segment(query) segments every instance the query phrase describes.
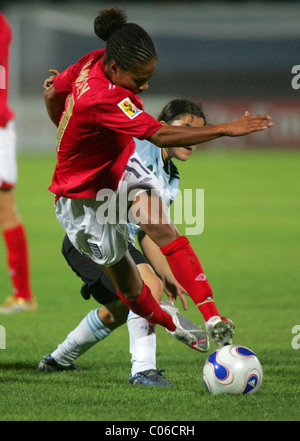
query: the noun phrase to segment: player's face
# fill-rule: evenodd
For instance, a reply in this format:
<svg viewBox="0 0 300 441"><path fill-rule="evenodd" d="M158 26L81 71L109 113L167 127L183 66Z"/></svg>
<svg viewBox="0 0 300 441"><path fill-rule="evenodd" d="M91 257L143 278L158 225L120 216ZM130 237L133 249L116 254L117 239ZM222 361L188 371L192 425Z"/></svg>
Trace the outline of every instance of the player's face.
<svg viewBox="0 0 300 441"><path fill-rule="evenodd" d="M186 147L176 147L164 148L164 158L168 160L174 158L182 161L186 161L196 149L197 145ZM186 114L181 117L180 119L176 120L171 123L172 126L177 126L198 127L204 127L205 123L204 118L195 116L194 115Z"/></svg>
<svg viewBox="0 0 300 441"><path fill-rule="evenodd" d="M153 59L144 65L142 65L134 71L126 71L120 68L119 66L112 64L108 72L111 79L113 83L133 92L135 94L139 94L148 89L148 84L150 79L154 74L156 69L157 59Z"/></svg>

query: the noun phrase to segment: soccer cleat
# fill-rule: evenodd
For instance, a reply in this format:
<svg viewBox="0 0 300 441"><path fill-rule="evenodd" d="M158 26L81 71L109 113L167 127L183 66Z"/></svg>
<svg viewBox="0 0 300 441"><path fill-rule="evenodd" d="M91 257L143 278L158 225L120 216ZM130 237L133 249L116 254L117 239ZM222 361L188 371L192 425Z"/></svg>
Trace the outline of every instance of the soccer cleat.
<svg viewBox="0 0 300 441"><path fill-rule="evenodd" d="M222 317L216 316L212 316L206 323L206 329L208 334L219 348L225 345L231 344L234 333L235 327L234 323L229 319Z"/></svg>
<svg viewBox="0 0 300 441"><path fill-rule="evenodd" d="M160 303L161 308L165 310L171 316L176 327L176 330L172 332L167 330L172 336L182 342L188 346L201 352L205 352L209 350L210 344L205 331L203 331L200 325L196 325L190 320L184 316L179 312L179 308L175 307L174 303L171 301L165 301Z"/></svg>
<svg viewBox="0 0 300 441"><path fill-rule="evenodd" d="M42 372L47 372L49 373L61 371L68 371L75 370L82 371L82 369L78 366L74 364L73 363L67 366L63 366L58 363L50 354L48 354L41 360L38 366L38 370Z"/></svg>
<svg viewBox="0 0 300 441"><path fill-rule="evenodd" d="M163 369L159 370L153 369L149 369L151 370L148 370L136 373L134 376L130 375L128 383L133 385L142 384L143 384L147 386L170 387L174 387L173 383L168 382L166 378L161 373L166 371Z"/></svg>
<svg viewBox="0 0 300 441"><path fill-rule="evenodd" d="M30 300L26 300L20 297L16 297L13 295L6 298L6 299L0 308L0 314L9 314L18 312L29 311L35 311L37 308L37 304L35 300L35 299Z"/></svg>

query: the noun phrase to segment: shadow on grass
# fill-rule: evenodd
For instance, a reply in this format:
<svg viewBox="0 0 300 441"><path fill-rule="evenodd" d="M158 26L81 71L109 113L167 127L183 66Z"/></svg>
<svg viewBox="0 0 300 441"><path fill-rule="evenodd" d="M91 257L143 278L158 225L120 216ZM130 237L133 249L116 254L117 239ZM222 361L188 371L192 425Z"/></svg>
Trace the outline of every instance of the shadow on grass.
<svg viewBox="0 0 300 441"><path fill-rule="evenodd" d="M37 371L37 363L29 362L1 362L0 360L0 371L11 371L15 370L19 371L23 370L30 371Z"/></svg>

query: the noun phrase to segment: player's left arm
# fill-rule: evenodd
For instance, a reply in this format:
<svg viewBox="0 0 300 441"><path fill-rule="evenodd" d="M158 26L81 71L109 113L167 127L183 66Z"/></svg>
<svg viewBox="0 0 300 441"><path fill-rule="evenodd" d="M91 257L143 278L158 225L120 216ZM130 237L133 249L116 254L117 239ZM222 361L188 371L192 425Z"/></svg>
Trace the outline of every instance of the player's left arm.
<svg viewBox="0 0 300 441"><path fill-rule="evenodd" d="M242 117L234 121L227 123L212 125L207 125L203 127L190 127L182 126L164 125L153 133L148 139L152 143L159 147L179 147L200 144L221 137L227 136L231 137L242 136L252 133L265 130L272 127L273 123L270 116L266 115L250 115L247 110Z"/></svg>
<svg viewBox="0 0 300 441"><path fill-rule="evenodd" d="M145 232L141 231L138 234L138 238L140 246L145 256L146 256L155 272L161 279L163 283L165 292L169 300L174 301L179 297L185 310L189 309L184 294L186 293L182 286L178 283L170 269L164 257L159 248Z"/></svg>

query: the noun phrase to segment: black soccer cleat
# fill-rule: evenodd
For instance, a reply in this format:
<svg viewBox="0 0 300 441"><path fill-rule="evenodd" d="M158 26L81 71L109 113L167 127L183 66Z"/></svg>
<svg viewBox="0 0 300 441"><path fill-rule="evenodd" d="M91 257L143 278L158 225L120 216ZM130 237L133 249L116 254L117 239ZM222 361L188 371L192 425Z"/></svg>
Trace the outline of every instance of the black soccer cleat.
<svg viewBox="0 0 300 441"><path fill-rule="evenodd" d="M67 366L63 366L56 362L56 360L49 354L48 354L41 360L38 366L38 370L42 372L47 372L49 373L61 371L70 371L75 370L82 371L82 369L78 366L72 363L71 364Z"/></svg>
<svg viewBox="0 0 300 441"><path fill-rule="evenodd" d="M168 382L166 378L161 373L166 371L163 369L161 370L151 369L149 370L148 370L136 373L134 376L130 375L129 380L129 384L135 385L139 384L143 384L147 386L171 387L175 387L172 383Z"/></svg>

